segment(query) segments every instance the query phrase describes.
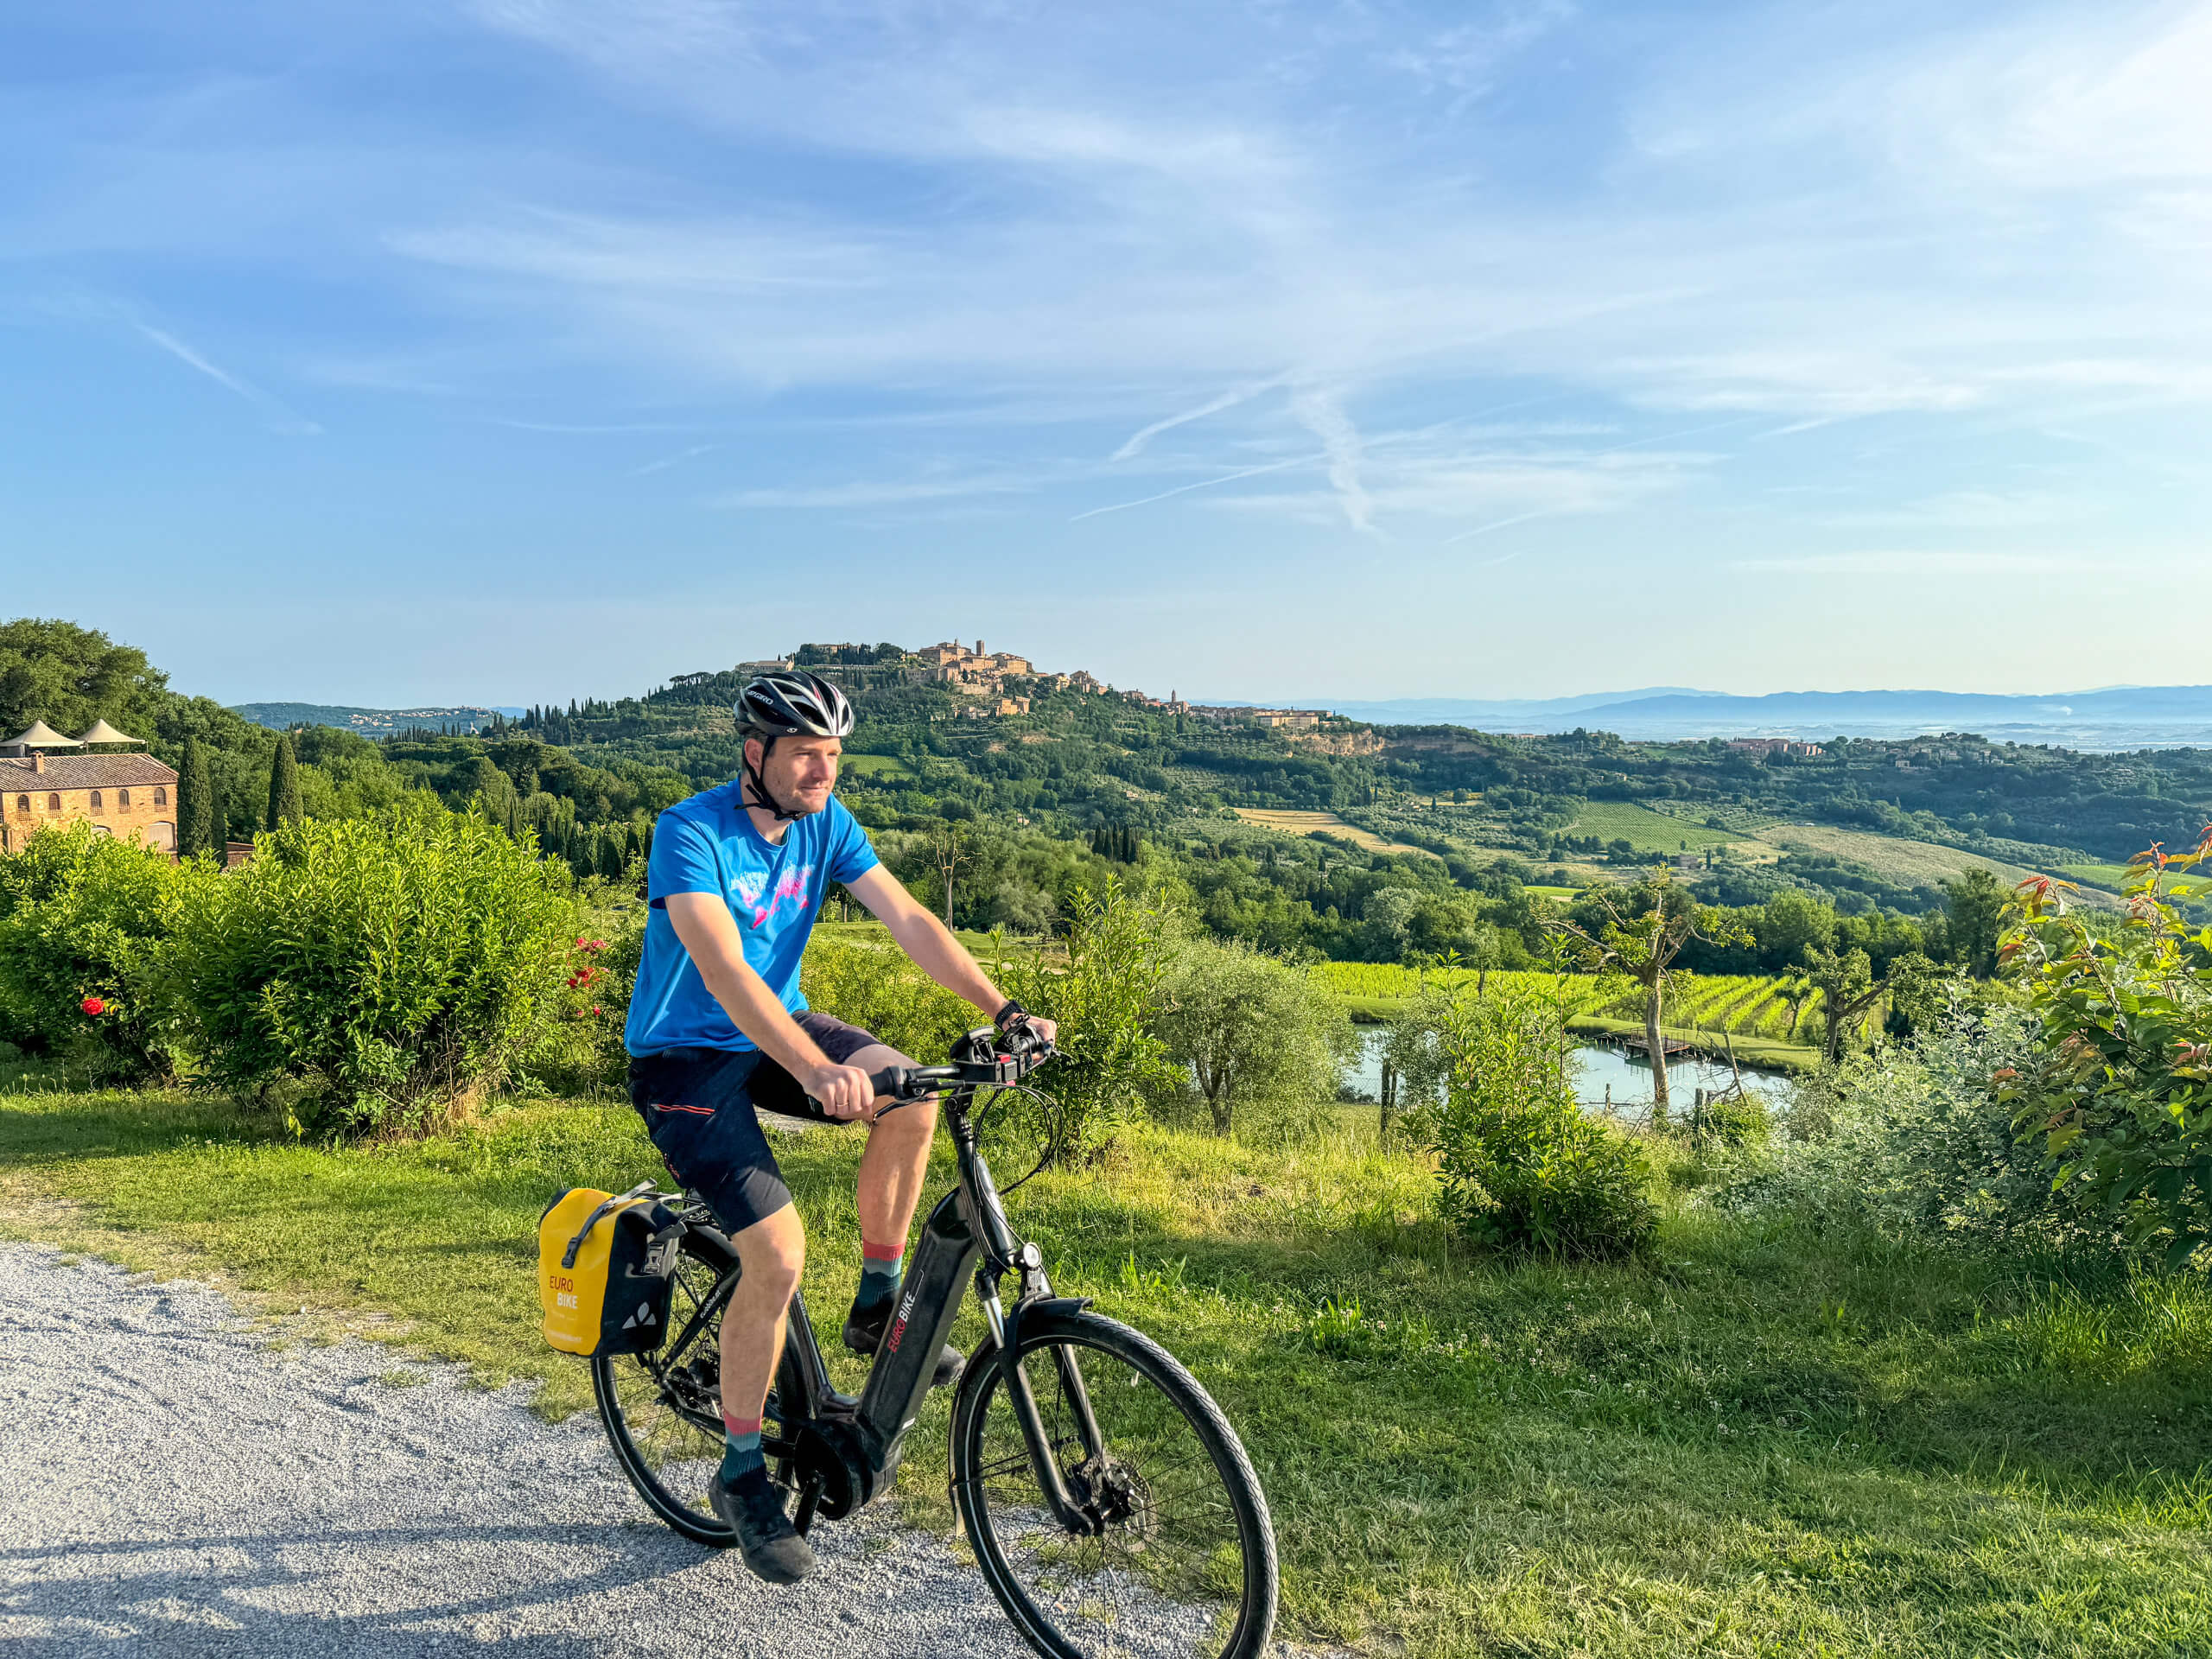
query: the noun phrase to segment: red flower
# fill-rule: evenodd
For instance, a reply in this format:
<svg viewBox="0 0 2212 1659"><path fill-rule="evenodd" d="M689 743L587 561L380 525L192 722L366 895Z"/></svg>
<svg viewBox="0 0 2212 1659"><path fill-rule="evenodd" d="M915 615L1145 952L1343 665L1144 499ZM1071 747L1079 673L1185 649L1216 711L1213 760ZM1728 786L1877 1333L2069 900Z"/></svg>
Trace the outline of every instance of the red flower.
<svg viewBox="0 0 2212 1659"><path fill-rule="evenodd" d="M86 1015L97 1017L106 1012L107 1006L102 998L95 996L88 996L82 1000L80 1006L82 1010Z"/></svg>
<svg viewBox="0 0 2212 1659"><path fill-rule="evenodd" d="M594 1006L590 1011L592 1015L595 1017L600 1016L602 1011L599 1006Z"/></svg>

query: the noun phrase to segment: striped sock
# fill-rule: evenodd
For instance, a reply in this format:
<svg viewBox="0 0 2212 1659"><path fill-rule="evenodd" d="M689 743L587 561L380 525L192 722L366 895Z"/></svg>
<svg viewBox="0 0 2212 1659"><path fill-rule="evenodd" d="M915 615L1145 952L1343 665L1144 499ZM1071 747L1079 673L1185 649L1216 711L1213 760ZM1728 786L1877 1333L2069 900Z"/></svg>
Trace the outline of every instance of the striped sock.
<svg viewBox="0 0 2212 1659"><path fill-rule="evenodd" d="M903 1280L903 1243L885 1245L864 1242L862 1269L855 1307L865 1309L877 1307L896 1296Z"/></svg>
<svg viewBox="0 0 2212 1659"><path fill-rule="evenodd" d="M761 1446L762 1419L741 1420L725 1416L727 1443L720 1473L724 1483L734 1483L749 1476L765 1477L765 1459Z"/></svg>

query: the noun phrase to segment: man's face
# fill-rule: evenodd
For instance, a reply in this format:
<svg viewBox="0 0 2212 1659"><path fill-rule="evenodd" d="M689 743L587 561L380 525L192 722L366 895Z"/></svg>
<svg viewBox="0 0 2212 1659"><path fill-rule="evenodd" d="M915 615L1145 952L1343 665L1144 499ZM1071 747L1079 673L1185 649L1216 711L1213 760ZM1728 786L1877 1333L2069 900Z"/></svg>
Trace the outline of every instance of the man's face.
<svg viewBox="0 0 2212 1659"><path fill-rule="evenodd" d="M785 810L809 814L822 811L828 803L838 775L842 741L837 738L787 737L778 740L763 763L759 740L749 740L746 747L749 759L760 768L771 796Z"/></svg>

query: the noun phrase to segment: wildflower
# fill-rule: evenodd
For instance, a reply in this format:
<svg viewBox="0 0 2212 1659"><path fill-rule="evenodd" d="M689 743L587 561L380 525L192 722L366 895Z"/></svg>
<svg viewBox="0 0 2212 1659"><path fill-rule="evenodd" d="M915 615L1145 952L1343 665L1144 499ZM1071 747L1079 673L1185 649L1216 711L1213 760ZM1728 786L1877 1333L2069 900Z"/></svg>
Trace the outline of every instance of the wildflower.
<svg viewBox="0 0 2212 1659"><path fill-rule="evenodd" d="M86 1015L97 1017L106 1012L107 1006L102 998L96 996L86 996L80 1003L81 1009Z"/></svg>
<svg viewBox="0 0 2212 1659"><path fill-rule="evenodd" d="M601 1007L595 1005L589 1010L594 1017L601 1016L602 1012Z"/></svg>

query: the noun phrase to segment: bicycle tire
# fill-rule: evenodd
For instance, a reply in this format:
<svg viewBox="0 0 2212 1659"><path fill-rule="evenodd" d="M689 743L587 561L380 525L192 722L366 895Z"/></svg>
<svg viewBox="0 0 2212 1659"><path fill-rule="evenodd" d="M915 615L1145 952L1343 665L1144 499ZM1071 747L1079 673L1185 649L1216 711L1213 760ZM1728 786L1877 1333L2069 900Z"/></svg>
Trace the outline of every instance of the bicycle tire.
<svg viewBox="0 0 2212 1659"><path fill-rule="evenodd" d="M1142 1333L1094 1313L1035 1315L1019 1329L1019 1359L1070 1490L1119 1515L1091 1539L1066 1531L1049 1516L1005 1389L997 1345L988 1343L973 1358L955 1403L950 1434L951 1495L986 1582L1024 1639L1049 1659L1118 1659L1119 1655L1206 1655L1211 1659L1258 1659L1271 1637L1280 1591L1275 1544L1264 1494L1235 1432L1210 1395L1179 1363ZM1164 1477L1195 1465L1191 1452L1172 1455L1174 1419L1186 1430L1216 1481L1223 1514L1203 1525L1198 1518L1211 1499L1171 1516L1163 1510ZM1073 1434L1073 1395L1060 1369L1060 1356L1072 1357L1106 1446L1095 1456ZM1185 1556L1203 1563L1195 1578Z"/></svg>
<svg viewBox="0 0 2212 1659"><path fill-rule="evenodd" d="M670 1352L595 1356L591 1362L594 1392L605 1432L626 1478L655 1516L680 1534L712 1548L728 1548L735 1542L734 1530L714 1514L707 1498L708 1485L720 1465L727 1434L719 1414L720 1301L714 1294L735 1259L694 1234L683 1239L671 1289ZM709 1315L681 1352L671 1346L702 1307Z"/></svg>

